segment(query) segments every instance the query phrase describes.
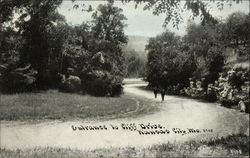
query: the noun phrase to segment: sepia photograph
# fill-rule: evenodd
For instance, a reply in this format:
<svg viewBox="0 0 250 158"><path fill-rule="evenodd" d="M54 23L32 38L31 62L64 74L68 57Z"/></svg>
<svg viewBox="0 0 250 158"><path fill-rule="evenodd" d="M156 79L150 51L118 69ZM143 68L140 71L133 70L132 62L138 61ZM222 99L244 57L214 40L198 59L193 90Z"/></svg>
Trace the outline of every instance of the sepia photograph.
<svg viewBox="0 0 250 158"><path fill-rule="evenodd" d="M125 158L236 157L249 158L250 145L249 132L249 96L250 68L249 64L250 40L250 0L245 0L0 0L0 158Z"/></svg>

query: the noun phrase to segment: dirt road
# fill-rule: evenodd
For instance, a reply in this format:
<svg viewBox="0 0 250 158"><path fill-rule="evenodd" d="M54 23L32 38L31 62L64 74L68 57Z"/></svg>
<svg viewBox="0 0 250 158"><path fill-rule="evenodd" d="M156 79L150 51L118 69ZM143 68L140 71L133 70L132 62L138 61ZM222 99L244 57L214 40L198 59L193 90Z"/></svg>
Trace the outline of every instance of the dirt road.
<svg viewBox="0 0 250 158"><path fill-rule="evenodd" d="M145 83L136 81L136 84L131 84L125 85L124 89L125 93L129 93L134 95L138 95L161 103L160 110L152 114L142 116L133 118L125 118L106 121L89 121L67 122L47 122L35 124L22 123L18 122L1 122L1 148L7 148L11 149L22 148L31 148L39 146L44 147L65 147L76 148L85 150L99 148L122 147L128 146L141 147L146 147L155 144L176 141L183 141L193 139L207 139L213 137L225 136L231 134L242 133L249 134L247 132L249 128L249 115L230 109L225 108L213 103L205 103L190 99L172 96L166 96L164 102L160 101L160 96L155 100L153 93L148 91L143 90L137 87L145 85ZM73 130L72 125L73 127L100 126L105 126L108 130ZM142 132L149 131L161 130L165 131L169 130L170 134L155 134L147 135L139 134L140 128ZM158 128L149 130L143 130L140 124L147 125L150 123L150 125L159 124L164 127L162 129ZM138 130L124 130L121 126L122 123L129 124L133 122ZM182 130L188 132L187 128L199 129L200 133L194 133L182 134L177 132ZM117 126L118 130L111 128ZM181 130L173 130L173 128L177 128Z"/></svg>

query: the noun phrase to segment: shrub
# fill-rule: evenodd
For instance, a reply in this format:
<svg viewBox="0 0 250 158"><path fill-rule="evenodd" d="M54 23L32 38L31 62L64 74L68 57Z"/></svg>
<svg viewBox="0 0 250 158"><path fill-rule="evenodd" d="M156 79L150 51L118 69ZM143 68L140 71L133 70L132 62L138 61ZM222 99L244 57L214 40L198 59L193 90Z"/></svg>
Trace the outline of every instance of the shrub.
<svg viewBox="0 0 250 158"><path fill-rule="evenodd" d="M73 93L77 93L81 91L81 79L77 76L69 75L66 79L65 75L61 74L58 74L58 78L60 78L59 91L64 92Z"/></svg>
<svg viewBox="0 0 250 158"><path fill-rule="evenodd" d="M16 64L10 64L6 65L1 65L2 69L1 68L0 83L0 91L4 93L14 93L31 91L35 89L35 84L37 71L31 68L31 66L29 65L23 68L19 68Z"/></svg>
<svg viewBox="0 0 250 158"><path fill-rule="evenodd" d="M89 94L97 96L119 96L121 93L122 95L122 78L118 76L113 75L112 76L110 72L106 71L99 70L95 70L87 73L83 73L81 78L82 78L84 86L83 86Z"/></svg>
<svg viewBox="0 0 250 158"><path fill-rule="evenodd" d="M237 88L239 90L241 90L241 86L243 86L245 81L249 80L249 70L246 69L241 67L234 67L233 70L229 71L228 74L228 81L232 87Z"/></svg>
<svg viewBox="0 0 250 158"><path fill-rule="evenodd" d="M206 95L205 90L202 86L203 82L201 81L194 81L191 79L190 78L189 86L184 88L180 90L180 94L192 97L193 98L199 98L206 99Z"/></svg>

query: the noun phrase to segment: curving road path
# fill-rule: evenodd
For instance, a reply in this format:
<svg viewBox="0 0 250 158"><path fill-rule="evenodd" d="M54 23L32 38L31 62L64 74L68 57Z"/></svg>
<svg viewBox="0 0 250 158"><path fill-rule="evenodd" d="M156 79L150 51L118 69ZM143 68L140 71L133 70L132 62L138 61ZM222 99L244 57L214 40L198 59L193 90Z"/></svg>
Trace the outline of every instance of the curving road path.
<svg viewBox="0 0 250 158"><path fill-rule="evenodd" d="M147 84L139 80L128 80L124 88L124 92L154 100L156 102L160 103L160 110L152 114L130 118L115 119L108 121L89 121L67 122L61 122L57 121L32 124L17 122L1 122L1 131L0 136L1 148L17 149L18 148L31 148L39 146L46 147L65 147L76 148L86 150L98 148L123 147L129 146L140 147L146 147L155 144L167 142L203 139L207 139L217 137L226 136L230 134L243 133L248 134L249 126L249 114L241 113L235 110L225 108L213 103L205 103L190 99L173 96L166 96L165 101L161 103L160 98L154 99L153 93L139 88L139 86L144 86ZM140 135L138 131L122 130L121 123L135 123L138 130L142 129L139 124L161 124L165 130L170 130L169 134ZM72 126L101 126L105 125L109 130L83 130L79 130L73 131ZM178 128L187 132L187 128L199 129L202 133L191 133L182 135L182 134L174 133L173 128ZM110 125L118 126L119 130L113 130ZM203 131L203 129L208 129L209 131ZM211 133L210 129L214 130Z"/></svg>

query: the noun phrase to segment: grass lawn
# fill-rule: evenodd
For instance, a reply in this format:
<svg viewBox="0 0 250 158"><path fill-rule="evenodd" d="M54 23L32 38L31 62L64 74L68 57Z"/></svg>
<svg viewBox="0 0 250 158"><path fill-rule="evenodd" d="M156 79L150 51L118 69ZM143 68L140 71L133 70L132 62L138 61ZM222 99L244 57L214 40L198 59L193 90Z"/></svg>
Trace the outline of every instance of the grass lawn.
<svg viewBox="0 0 250 158"><path fill-rule="evenodd" d="M128 116L136 116L139 114L146 114L147 112L151 112L155 110L155 106L152 106L150 101L138 97L126 95L122 95L121 97L92 97L94 96L76 94L62 93L55 90L50 90L45 92L39 93L23 93L11 95L1 94L0 97L0 120L41 120L48 119L71 120L75 119L96 118L114 118Z"/></svg>
<svg viewBox="0 0 250 158"><path fill-rule="evenodd" d="M38 147L38 148L23 150L16 150L0 149L1 156L4 158L14 157L23 158L70 158L95 157L110 157L108 158L125 157L127 158L132 157L155 157L159 158L170 157L240 157L249 156L249 137L244 135L233 135L225 138L220 138L208 141L199 141L201 142L193 141L189 141L182 143L172 143L160 144L147 148L138 149L133 147L121 148L100 149L85 151L75 149L53 148L48 147L44 148Z"/></svg>

